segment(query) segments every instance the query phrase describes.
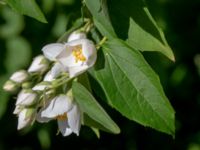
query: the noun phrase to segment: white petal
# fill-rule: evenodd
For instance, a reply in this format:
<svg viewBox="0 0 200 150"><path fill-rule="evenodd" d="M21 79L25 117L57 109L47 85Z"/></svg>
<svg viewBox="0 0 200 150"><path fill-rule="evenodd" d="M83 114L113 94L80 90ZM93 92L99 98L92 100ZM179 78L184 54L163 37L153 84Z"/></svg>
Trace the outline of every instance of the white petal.
<svg viewBox="0 0 200 150"><path fill-rule="evenodd" d="M69 70L69 74L70 78L77 76L82 73L89 68L88 67L87 65L82 65L84 66L70 67Z"/></svg>
<svg viewBox="0 0 200 150"><path fill-rule="evenodd" d="M78 135L79 135L79 133L81 125L81 114L80 110L77 105L74 105L72 109L67 113L68 119L68 123L72 131Z"/></svg>
<svg viewBox="0 0 200 150"><path fill-rule="evenodd" d="M72 108L72 100L68 97L65 95L60 95L56 97L52 100L50 102L45 109L41 112L41 116L43 117L50 118L55 118L59 115L62 115L67 112Z"/></svg>
<svg viewBox="0 0 200 150"><path fill-rule="evenodd" d="M21 70L19 71L18 71L13 74L12 75L10 78L11 80L17 82L17 83L21 83L25 81L26 79L27 81L28 76L27 72L25 70Z"/></svg>
<svg viewBox="0 0 200 150"><path fill-rule="evenodd" d="M52 121L52 118L48 118L44 117L41 116L41 112L45 109L43 108L41 109L40 109L36 116L36 120L41 123L45 123L50 121L51 119Z"/></svg>
<svg viewBox="0 0 200 150"><path fill-rule="evenodd" d="M25 91L27 90L22 90L18 95L17 102L16 100L16 105L30 106L31 105L37 100L37 94L33 92Z"/></svg>
<svg viewBox="0 0 200 150"><path fill-rule="evenodd" d="M27 109L23 109L19 114L18 119L18 125L17 129L19 130L27 126L28 124L29 126L30 120L30 119L25 117L27 116L26 115Z"/></svg>
<svg viewBox="0 0 200 150"><path fill-rule="evenodd" d="M36 85L32 88L32 90L37 91L43 91L51 86L47 83L49 82L43 82L41 83L40 83Z"/></svg>
<svg viewBox="0 0 200 150"><path fill-rule="evenodd" d="M46 71L46 70L48 67L48 63L46 59L43 55L38 55L40 56L35 57L32 63L28 69L28 72L32 73L35 72L42 72Z"/></svg>
<svg viewBox="0 0 200 150"><path fill-rule="evenodd" d="M47 73L44 77L43 81L48 81L49 82L54 80L54 78L51 73L51 71L47 72ZM46 87L42 86L44 87L42 87L40 86L39 88L40 90ZM35 88L34 86L34 89L37 89L38 87Z"/></svg>
<svg viewBox="0 0 200 150"><path fill-rule="evenodd" d="M49 44L43 47L42 50L43 52L45 57L52 61L55 61L57 56L62 52L64 45L60 43L52 43L54 44Z"/></svg>
<svg viewBox="0 0 200 150"><path fill-rule="evenodd" d="M72 32L68 38L68 42L69 42L80 39L86 38L86 34L82 32L79 32L76 31Z"/></svg>
<svg viewBox="0 0 200 150"><path fill-rule="evenodd" d="M63 65L58 62L56 63L54 63L56 64L52 67L51 72L52 77L55 78L59 76L61 72L65 72L66 70Z"/></svg>
<svg viewBox="0 0 200 150"><path fill-rule="evenodd" d="M83 55L88 59L92 58L90 57L95 57L97 52L95 46L93 42L87 39L82 39L82 43Z"/></svg>
<svg viewBox="0 0 200 150"><path fill-rule="evenodd" d="M18 114L22 111L22 107L18 105L16 105L15 110L14 108L13 114L17 115Z"/></svg>
<svg viewBox="0 0 200 150"><path fill-rule="evenodd" d="M63 136L67 136L71 134L72 132L72 131L69 126L67 120L61 121L62 120L58 120L58 124L59 130L62 134Z"/></svg>

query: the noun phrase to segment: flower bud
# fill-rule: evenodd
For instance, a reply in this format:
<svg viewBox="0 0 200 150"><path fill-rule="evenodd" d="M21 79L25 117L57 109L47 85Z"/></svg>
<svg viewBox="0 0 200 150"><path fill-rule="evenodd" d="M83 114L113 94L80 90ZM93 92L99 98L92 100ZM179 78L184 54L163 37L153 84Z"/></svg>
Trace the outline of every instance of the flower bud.
<svg viewBox="0 0 200 150"><path fill-rule="evenodd" d="M23 107L19 105L16 105L15 110L14 108L13 114L18 115L23 109Z"/></svg>
<svg viewBox="0 0 200 150"><path fill-rule="evenodd" d="M40 82L40 83L35 85L32 89L32 90L37 91L44 91L45 89L49 89L51 87L51 83L46 81L42 81L44 82Z"/></svg>
<svg viewBox="0 0 200 150"><path fill-rule="evenodd" d="M25 70L21 70L19 71L18 71L12 74L11 78L10 76L10 80L11 80L17 83L21 83L27 80L28 78L28 74Z"/></svg>
<svg viewBox="0 0 200 150"><path fill-rule="evenodd" d="M33 73L42 73L46 72L49 66L49 61L42 55L38 55L40 56L35 57L33 61L28 70L28 72Z"/></svg>
<svg viewBox="0 0 200 150"><path fill-rule="evenodd" d="M83 32L77 31L75 31L71 33L68 38L68 42L70 42L74 40L83 39L87 38L86 37L86 34Z"/></svg>
<svg viewBox="0 0 200 150"><path fill-rule="evenodd" d="M17 83L11 80L7 80L9 81L6 81L3 87L4 90L8 92L15 92L19 87Z"/></svg>
<svg viewBox="0 0 200 150"><path fill-rule="evenodd" d="M17 102L16 100L16 105L26 106L30 106L36 103L38 98L38 97L37 93L29 89L30 90L22 90L18 95Z"/></svg>
<svg viewBox="0 0 200 150"><path fill-rule="evenodd" d="M19 130L31 124L35 119L36 113L36 109L34 108L24 108L18 115L18 125L17 129Z"/></svg>

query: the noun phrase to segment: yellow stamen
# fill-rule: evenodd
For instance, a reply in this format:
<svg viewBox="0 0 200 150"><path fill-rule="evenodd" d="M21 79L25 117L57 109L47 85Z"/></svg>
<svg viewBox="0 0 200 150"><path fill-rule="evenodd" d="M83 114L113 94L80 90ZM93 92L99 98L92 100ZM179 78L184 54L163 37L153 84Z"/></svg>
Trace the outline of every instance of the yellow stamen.
<svg viewBox="0 0 200 150"><path fill-rule="evenodd" d="M74 46L72 50L72 53L75 58L75 62L77 63L78 61L82 61L82 62L86 61L86 57L83 55L82 50L82 46L80 45L76 45L78 46Z"/></svg>
<svg viewBox="0 0 200 150"><path fill-rule="evenodd" d="M67 113L62 114L64 115L59 115L55 118L61 121L65 121L67 118Z"/></svg>

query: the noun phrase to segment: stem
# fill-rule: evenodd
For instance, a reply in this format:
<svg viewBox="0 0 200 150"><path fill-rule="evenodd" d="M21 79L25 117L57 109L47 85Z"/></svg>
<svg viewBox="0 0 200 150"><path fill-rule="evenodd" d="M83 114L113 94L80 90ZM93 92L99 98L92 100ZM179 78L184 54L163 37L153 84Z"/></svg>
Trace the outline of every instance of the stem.
<svg viewBox="0 0 200 150"><path fill-rule="evenodd" d="M106 41L107 39L107 37L103 37L103 39L96 45L96 49L99 50Z"/></svg>

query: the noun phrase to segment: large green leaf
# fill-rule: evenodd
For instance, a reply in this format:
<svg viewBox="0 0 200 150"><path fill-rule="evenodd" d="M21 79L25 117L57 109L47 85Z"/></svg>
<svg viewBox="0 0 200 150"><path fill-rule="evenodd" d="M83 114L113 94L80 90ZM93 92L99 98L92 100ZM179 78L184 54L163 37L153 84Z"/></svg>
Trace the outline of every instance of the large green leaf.
<svg viewBox="0 0 200 150"><path fill-rule="evenodd" d="M120 112L125 116L130 119L135 121L145 126L151 127L157 130L173 135L175 130L174 123L174 111L164 93L158 77L156 74L147 63L139 51L133 49L124 42L120 40L109 40L103 47L104 59L98 60L96 64L96 69L90 72L97 80L101 86L105 93L109 104Z"/></svg>
<svg viewBox="0 0 200 150"><path fill-rule="evenodd" d="M36 0L6 0L6 1L11 8L20 13L34 18L44 23L47 23L47 21L44 15L35 1Z"/></svg>
<svg viewBox="0 0 200 150"><path fill-rule="evenodd" d="M115 37L116 37L116 35L113 28L111 23L110 20L108 11L107 6L107 0L85 0L85 2L88 8L92 14L93 16L94 22L97 27L103 35L110 38Z"/></svg>
<svg viewBox="0 0 200 150"><path fill-rule="evenodd" d="M82 111L88 115L89 117L90 118L102 126L109 131L116 134L120 132L120 130L119 128L108 115L104 110L98 103L85 87L81 85L81 84L77 82L73 82L73 84L72 88L73 94Z"/></svg>

